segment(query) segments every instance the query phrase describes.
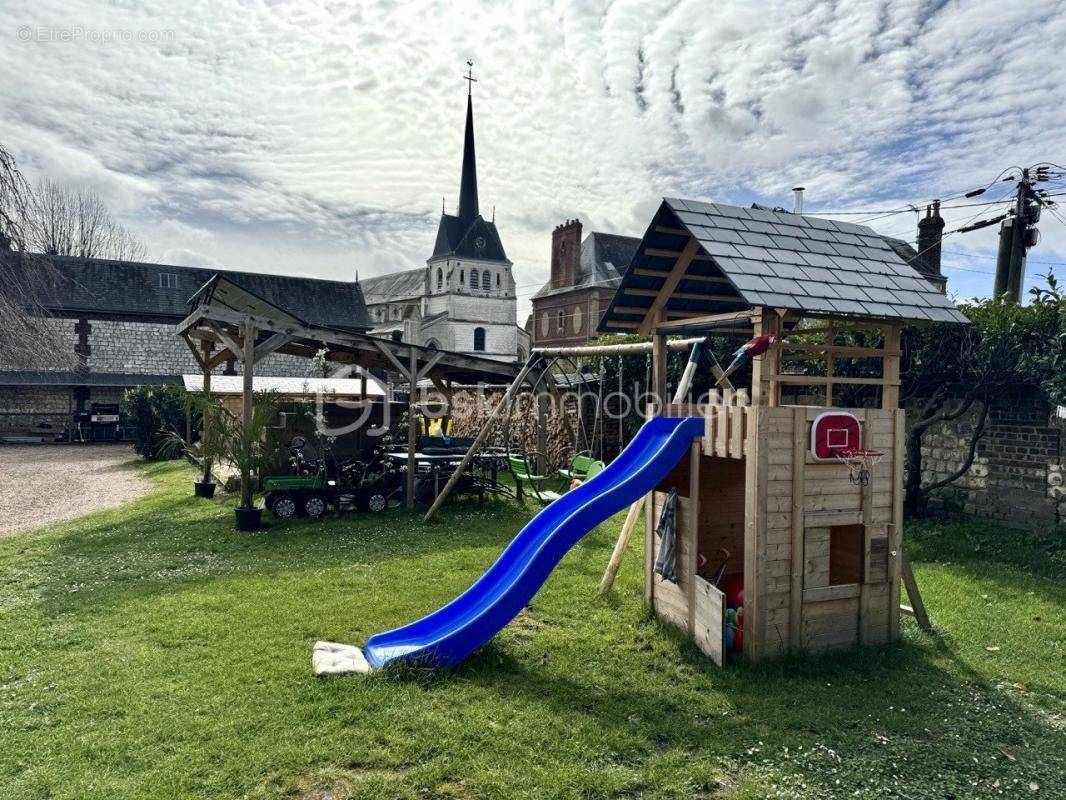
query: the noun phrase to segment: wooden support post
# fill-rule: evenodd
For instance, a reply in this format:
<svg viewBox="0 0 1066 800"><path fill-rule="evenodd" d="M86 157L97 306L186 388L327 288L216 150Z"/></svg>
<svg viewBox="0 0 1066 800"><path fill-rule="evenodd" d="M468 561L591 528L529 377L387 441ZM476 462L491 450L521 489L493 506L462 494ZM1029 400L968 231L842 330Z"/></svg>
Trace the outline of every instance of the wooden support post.
<svg viewBox="0 0 1066 800"><path fill-rule="evenodd" d="M416 401L418 368L417 351L411 346L409 355L408 370L409 400L408 405L407 475L406 486L406 508L413 508L415 497L416 455L418 431L417 405Z"/></svg>
<svg viewBox="0 0 1066 800"><path fill-rule="evenodd" d="M687 543L687 555L685 570L688 581L686 589L688 612L688 630L691 637L696 635L696 580L698 568L699 525L699 475L700 457L702 448L698 439L691 444L689 462L690 471L689 476L688 519L684 533Z"/></svg>
<svg viewBox="0 0 1066 800"><path fill-rule="evenodd" d="M652 353L651 386L648 387L653 397L654 413L660 413L666 403L667 358L666 335L654 334Z"/></svg>
<svg viewBox="0 0 1066 800"><path fill-rule="evenodd" d="M917 623L921 629L927 632L932 632L932 627L927 612L905 551L901 551L900 555L901 561L901 575L903 583L906 588L911 610Z"/></svg>
<svg viewBox="0 0 1066 800"><path fill-rule="evenodd" d="M531 356L483 424L478 433L473 443L423 518L424 522L429 521L447 497L487 438L500 414L511 402L514 396L525 382L527 377L535 365L539 363L539 357Z"/></svg>
<svg viewBox="0 0 1066 800"><path fill-rule="evenodd" d="M809 445L807 437L806 418L806 409L799 407L793 410L793 429L791 529L789 621L790 649L794 654L802 650L803 589L805 536L804 504L805 486L805 465Z"/></svg>
<svg viewBox="0 0 1066 800"><path fill-rule="evenodd" d="M213 346L209 340L201 340L202 359L203 389L204 406L202 410L201 428L200 437L201 443L206 443L207 439L210 434L210 417L213 406L211 399L211 384L212 370L210 365L211 361L211 353ZM203 473L202 482L206 483L211 481L211 465L208 459L202 459ZM192 441L190 437L187 441Z"/></svg>
<svg viewBox="0 0 1066 800"><path fill-rule="evenodd" d="M600 593L606 593L611 589L642 511L646 505L650 508L650 504L646 504L646 497L642 497L631 506L600 584ZM676 404L682 403L689 389L696 370L686 370L676 389L672 402ZM651 540L646 538L645 546L646 554L646 575L650 575L650 567L647 561L647 555ZM650 604L652 584L646 577L646 599ZM693 348L699 348L703 340L696 340ZM647 519L652 520L649 512ZM651 416L650 410L647 416ZM648 526L653 525L649 521Z"/></svg>
<svg viewBox="0 0 1066 800"><path fill-rule="evenodd" d="M254 351L256 333L256 328L252 322L248 321L242 326L243 346L241 358L243 383L242 398L242 418L245 424L249 424L253 414L253 399Z"/></svg>
<svg viewBox="0 0 1066 800"><path fill-rule="evenodd" d="M888 620L889 640L894 641L899 638L900 606L900 587L902 555L903 499L903 463L905 428L905 411L897 410L894 415L893 460L893 474L892 489L893 493L892 522L889 530L888 553L888 569L889 587Z"/></svg>
<svg viewBox="0 0 1066 800"><path fill-rule="evenodd" d="M893 410L897 409L899 405L900 379L900 357L901 335L900 325L891 322L884 329L884 341L883 346L886 354L883 359L883 373L884 383L882 395L882 408Z"/></svg>
<svg viewBox="0 0 1066 800"><path fill-rule="evenodd" d="M548 395L544 388L539 388L535 397L537 420L536 443L537 454L536 463L537 474L545 475L548 468L547 446L548 438L547 434L548 414ZM553 376L547 375L545 381L554 381ZM565 415L565 410L560 404L559 412Z"/></svg>

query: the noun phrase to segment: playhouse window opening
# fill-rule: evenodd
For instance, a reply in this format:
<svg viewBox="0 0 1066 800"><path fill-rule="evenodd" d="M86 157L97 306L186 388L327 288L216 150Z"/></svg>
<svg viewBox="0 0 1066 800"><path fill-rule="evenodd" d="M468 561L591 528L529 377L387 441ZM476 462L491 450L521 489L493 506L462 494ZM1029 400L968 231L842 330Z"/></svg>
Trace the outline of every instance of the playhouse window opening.
<svg viewBox="0 0 1066 800"><path fill-rule="evenodd" d="M865 529L863 525L839 525L830 527L829 586L860 583L863 579L863 546Z"/></svg>

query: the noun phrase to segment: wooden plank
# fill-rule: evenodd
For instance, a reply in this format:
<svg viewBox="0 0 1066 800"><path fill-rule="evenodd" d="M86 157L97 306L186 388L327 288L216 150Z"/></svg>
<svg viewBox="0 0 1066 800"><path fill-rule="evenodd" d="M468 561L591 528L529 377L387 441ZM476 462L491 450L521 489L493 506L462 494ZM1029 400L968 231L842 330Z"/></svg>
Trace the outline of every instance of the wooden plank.
<svg viewBox="0 0 1066 800"><path fill-rule="evenodd" d="M659 325L656 330L668 330L680 328L694 328L703 325L712 325L729 322L750 322L752 314L748 311L738 311L713 314L709 314L684 320L668 321ZM706 299L703 295L699 299Z"/></svg>
<svg viewBox="0 0 1066 800"><path fill-rule="evenodd" d="M724 666L726 655L724 638L726 602L723 593L702 578L696 577L694 582L695 592L696 623L694 631L694 639L697 646L719 666Z"/></svg>
<svg viewBox="0 0 1066 800"><path fill-rule="evenodd" d="M694 441L690 448L689 481L689 494L687 506L688 518L684 529L688 547L685 568L687 581L689 613L688 628L691 635L695 636L697 619L697 603L696 590L699 548L699 488L700 446L698 441Z"/></svg>
<svg viewBox="0 0 1066 800"><path fill-rule="evenodd" d="M242 367L242 420L246 425L251 423L253 412L253 399L254 355L254 346L256 335L256 328L252 322L246 322L242 330L243 340Z"/></svg>
<svg viewBox="0 0 1066 800"><path fill-rule="evenodd" d="M882 394L882 408L896 410L899 405L900 364L900 344L901 334L900 325L895 323L887 326L884 330L884 347L886 351L883 367L883 374L885 378L885 384Z"/></svg>
<svg viewBox="0 0 1066 800"><path fill-rule="evenodd" d="M921 595L914 577L905 550L901 554L901 577L906 588L915 620L924 631L931 632L932 628Z"/></svg>
<svg viewBox="0 0 1066 800"><path fill-rule="evenodd" d="M745 538L745 654L752 662L764 658L766 637L765 619L761 614L760 598L779 583L785 583L779 589L788 589L789 579L768 578L764 573L759 551L760 544L765 538L767 508L767 499L765 493L767 454L759 429L761 416L756 409L753 418L753 451L746 460L746 466L750 468L746 482L746 495L751 498L751 507L746 515Z"/></svg>
<svg viewBox="0 0 1066 800"><path fill-rule="evenodd" d="M806 457L808 447L805 415L801 409L794 409L793 414L793 459L791 467L791 495L792 505L790 517L791 530L790 553L791 557L790 572L791 581L790 592L790 650L798 653L802 646L801 633L804 550L805 516L802 499L805 495Z"/></svg>
<svg viewBox="0 0 1066 800"><path fill-rule="evenodd" d="M679 251L656 248L645 248L643 252L648 256L675 259L679 259L685 256L685 252L695 243L696 249L700 248L699 242L693 238L689 238L683 251ZM710 256L698 252L693 254L690 260L695 261L712 261Z"/></svg>
<svg viewBox="0 0 1066 800"><path fill-rule="evenodd" d="M861 598L861 584L844 584L807 588L803 592L802 599L803 603L818 603L833 600Z"/></svg>
<svg viewBox="0 0 1066 800"><path fill-rule="evenodd" d="M899 639L899 615L902 544L903 508L903 457L905 430L905 412L899 409L895 414L895 440L893 451L896 456L893 466L893 497L891 523L889 530L888 557L888 571L891 595L888 605L888 627L890 641Z"/></svg>
<svg viewBox="0 0 1066 800"><path fill-rule="evenodd" d="M742 396L739 392L735 398L737 405L727 410L730 425L729 440L729 455L734 458L743 458L743 434L744 414L741 402Z"/></svg>
<svg viewBox="0 0 1066 800"><path fill-rule="evenodd" d="M690 238L683 250L678 256L673 268L665 278L657 296L653 301L642 321L639 331L644 334L651 333L655 325L662 319L660 313L665 307L670 296L676 289L686 270L697 254L700 248L699 242L695 238Z"/></svg>

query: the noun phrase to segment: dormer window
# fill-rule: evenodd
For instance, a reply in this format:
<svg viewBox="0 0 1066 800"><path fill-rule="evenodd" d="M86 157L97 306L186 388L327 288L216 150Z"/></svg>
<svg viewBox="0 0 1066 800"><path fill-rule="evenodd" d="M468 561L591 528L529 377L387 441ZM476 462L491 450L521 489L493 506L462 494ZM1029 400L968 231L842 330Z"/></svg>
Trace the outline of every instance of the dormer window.
<svg viewBox="0 0 1066 800"><path fill-rule="evenodd" d="M160 273L159 278L159 287L162 289L178 289L178 276L174 273Z"/></svg>

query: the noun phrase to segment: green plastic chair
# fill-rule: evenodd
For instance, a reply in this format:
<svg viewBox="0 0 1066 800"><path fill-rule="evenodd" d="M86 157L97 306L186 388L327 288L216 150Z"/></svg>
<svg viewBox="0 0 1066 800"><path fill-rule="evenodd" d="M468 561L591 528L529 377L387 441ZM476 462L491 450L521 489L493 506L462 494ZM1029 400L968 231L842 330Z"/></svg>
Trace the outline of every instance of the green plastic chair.
<svg viewBox="0 0 1066 800"><path fill-rule="evenodd" d="M558 475L568 483L575 479L583 481L587 479L589 469L597 462L591 456L583 454L577 454L573 458L568 469L562 469L558 470Z"/></svg>
<svg viewBox="0 0 1066 800"><path fill-rule="evenodd" d="M518 499L521 500L524 487L528 487L531 494L542 504L546 505L562 497L559 493L541 488L540 484L551 479L547 476L533 474L532 464L536 462L535 454L532 459L528 456L521 457L509 456L508 460L516 485Z"/></svg>

